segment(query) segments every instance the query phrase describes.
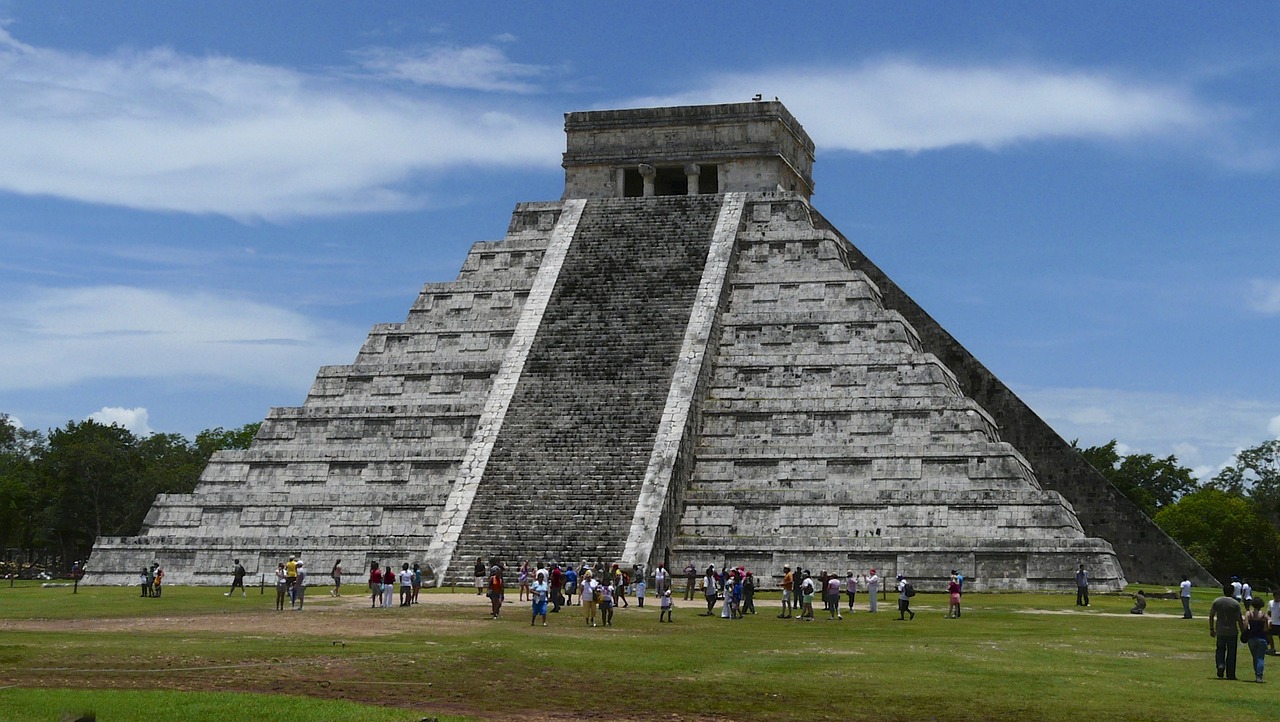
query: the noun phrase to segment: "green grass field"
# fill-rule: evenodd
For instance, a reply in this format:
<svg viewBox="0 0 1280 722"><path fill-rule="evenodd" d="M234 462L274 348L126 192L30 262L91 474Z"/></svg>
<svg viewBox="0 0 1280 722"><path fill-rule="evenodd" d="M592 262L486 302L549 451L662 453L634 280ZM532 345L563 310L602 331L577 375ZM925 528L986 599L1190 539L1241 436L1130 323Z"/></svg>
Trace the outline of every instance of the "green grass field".
<svg viewBox="0 0 1280 722"><path fill-rule="evenodd" d="M585 715L616 719L873 719L877 720L1206 719L1229 713L1234 720L1275 719L1280 708L1280 658L1270 657L1269 684L1219 681L1215 675L1206 615L1212 591L1196 590L1196 620L1182 620L1178 601L1152 600L1146 616L1128 615L1129 597L1096 595L1089 610L1075 608L1073 595L968 594L962 619L945 620L946 597L921 593L913 602L917 619L899 623L894 600L885 600L876 616L866 613L865 597L843 621L778 620L775 594L761 595L760 614L740 621L697 616L703 604L679 601L674 624L658 624L656 607L619 609L612 628L587 628L575 607L551 616L550 627L529 626L528 608L511 592L501 620L489 620L483 600L466 593L434 592L412 609L371 610L358 596L335 599L313 589L304 612L274 612L272 595L226 598L216 589L170 587L162 599L142 599L131 589L82 587L79 592L24 583L0 589L0 719L59 719L63 710L94 709L101 720L301 720L463 718L579 719ZM1239 677L1253 679L1246 649L1240 648Z"/></svg>

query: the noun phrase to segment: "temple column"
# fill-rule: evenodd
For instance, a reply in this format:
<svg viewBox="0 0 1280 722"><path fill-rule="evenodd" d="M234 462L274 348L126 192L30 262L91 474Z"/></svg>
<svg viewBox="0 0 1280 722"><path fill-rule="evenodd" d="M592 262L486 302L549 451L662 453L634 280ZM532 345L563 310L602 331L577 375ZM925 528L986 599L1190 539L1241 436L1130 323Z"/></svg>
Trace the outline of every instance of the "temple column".
<svg viewBox="0 0 1280 722"><path fill-rule="evenodd" d="M655 184L656 170L652 165L644 164L640 164L639 171L643 179L643 196L650 197L655 195Z"/></svg>
<svg viewBox="0 0 1280 722"><path fill-rule="evenodd" d="M687 180L687 195L699 195L699 178L701 170L700 165L696 164L687 164L684 168Z"/></svg>

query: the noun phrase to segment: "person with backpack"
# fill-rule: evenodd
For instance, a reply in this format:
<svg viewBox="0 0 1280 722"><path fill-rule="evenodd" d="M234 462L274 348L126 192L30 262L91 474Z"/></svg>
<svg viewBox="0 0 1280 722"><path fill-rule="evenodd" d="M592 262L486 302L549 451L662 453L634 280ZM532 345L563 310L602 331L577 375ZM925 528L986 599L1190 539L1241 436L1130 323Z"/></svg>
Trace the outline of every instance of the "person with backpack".
<svg viewBox="0 0 1280 722"><path fill-rule="evenodd" d="M906 615L910 615L910 620L913 620L915 615L910 609L910 600L916 593L912 584L902 575L897 575L897 588L899 592L899 603L900 621L906 620Z"/></svg>

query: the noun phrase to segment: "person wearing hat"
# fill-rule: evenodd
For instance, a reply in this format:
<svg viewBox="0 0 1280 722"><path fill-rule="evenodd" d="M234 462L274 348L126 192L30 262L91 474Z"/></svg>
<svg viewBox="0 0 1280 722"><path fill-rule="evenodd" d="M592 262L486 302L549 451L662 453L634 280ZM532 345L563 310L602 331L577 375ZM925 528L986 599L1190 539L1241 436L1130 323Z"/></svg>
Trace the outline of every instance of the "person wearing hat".
<svg viewBox="0 0 1280 722"><path fill-rule="evenodd" d="M294 597L291 603L291 607L298 611L302 610L304 604L306 572L305 565L302 560L298 560L296 566L296 573L294 591ZM296 604L296 607L292 605Z"/></svg>
<svg viewBox="0 0 1280 722"><path fill-rule="evenodd" d="M790 618L792 609L792 601L794 582L794 576L790 566L783 565L783 576L781 584L782 611L778 616L781 618Z"/></svg>
<svg viewBox="0 0 1280 722"><path fill-rule="evenodd" d="M852 614L854 611L854 607L857 585L857 579L853 570L848 570L846 574L845 585L845 590L847 597L848 611Z"/></svg>
<svg viewBox="0 0 1280 722"><path fill-rule="evenodd" d="M897 575L897 587L899 594L898 602L899 602L900 621L905 620L907 615L910 615L910 620L913 620L915 615L910 609L910 600L913 590L910 584L903 575Z"/></svg>

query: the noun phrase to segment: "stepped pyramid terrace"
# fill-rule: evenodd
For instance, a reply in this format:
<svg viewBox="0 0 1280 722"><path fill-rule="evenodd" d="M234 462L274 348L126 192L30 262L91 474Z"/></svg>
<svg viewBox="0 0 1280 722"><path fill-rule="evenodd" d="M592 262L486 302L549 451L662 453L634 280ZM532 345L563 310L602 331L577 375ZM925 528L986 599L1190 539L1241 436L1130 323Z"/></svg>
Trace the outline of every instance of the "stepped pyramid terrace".
<svg viewBox="0 0 1280 722"><path fill-rule="evenodd" d="M132 584L137 569L159 559L173 583L222 584L235 557L253 573L267 573L291 554L303 555L317 574L339 557L352 573L371 561L424 561L442 583L471 577L474 559L617 562L629 566L745 565L766 583L779 581L783 564L908 574L921 588L937 588L958 568L972 589L1073 589L1076 566L1087 565L1095 588L1118 589L1127 582L1212 582L1212 578L874 265L812 205L814 144L781 102L567 113L564 197L516 205L505 238L474 244L455 281L426 284L402 322L375 325L352 364L321 368L302 407L273 408L249 450L217 453L193 494L158 496L138 537L98 539L89 566L97 583Z"/></svg>

